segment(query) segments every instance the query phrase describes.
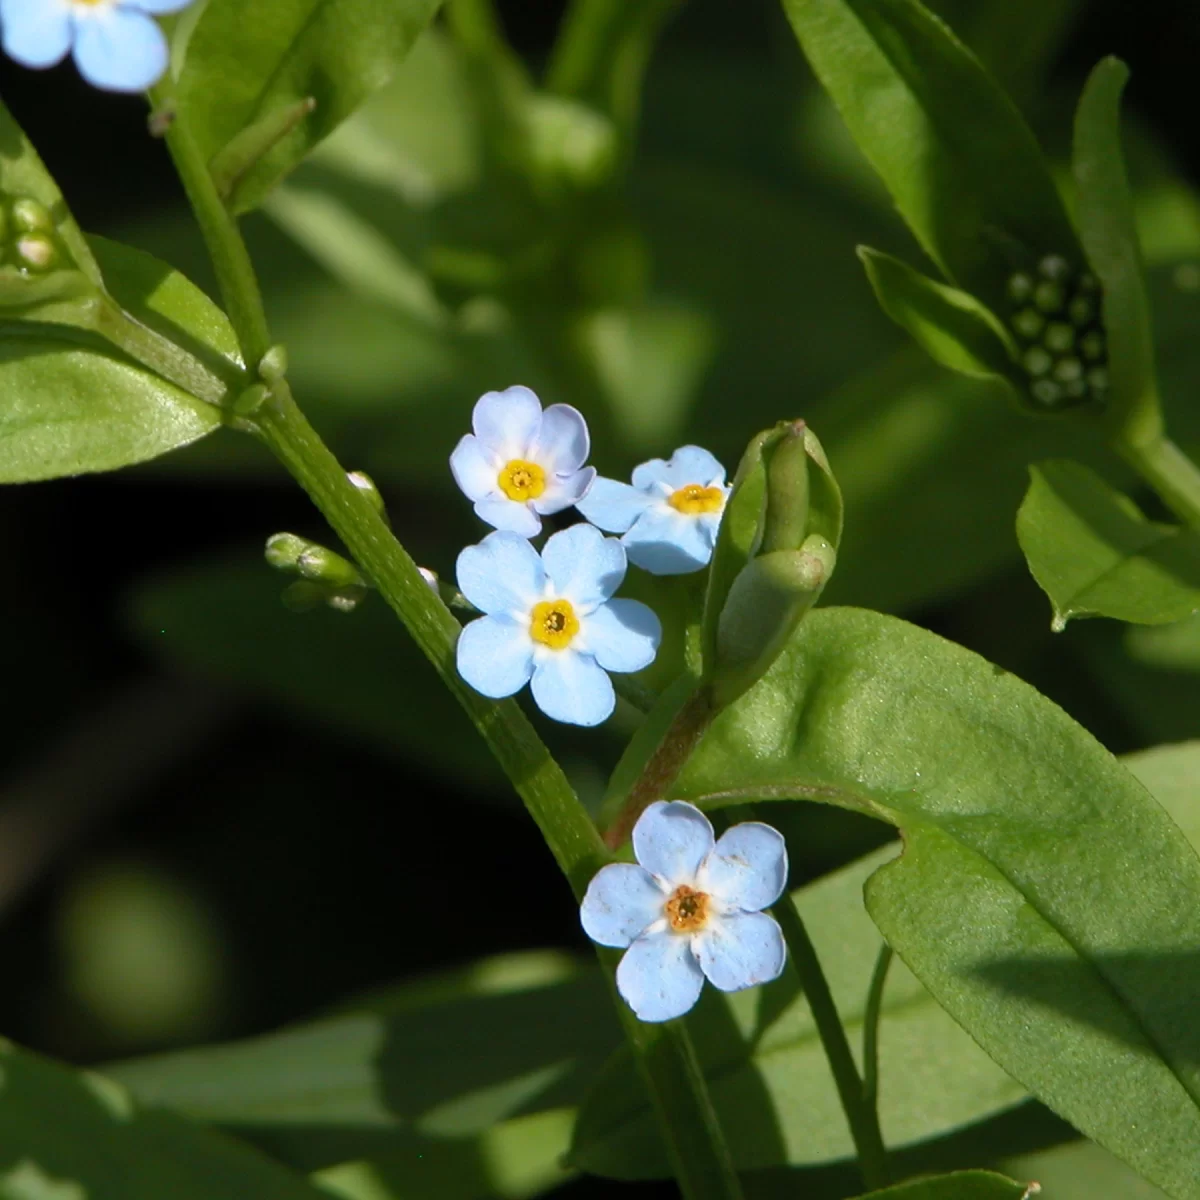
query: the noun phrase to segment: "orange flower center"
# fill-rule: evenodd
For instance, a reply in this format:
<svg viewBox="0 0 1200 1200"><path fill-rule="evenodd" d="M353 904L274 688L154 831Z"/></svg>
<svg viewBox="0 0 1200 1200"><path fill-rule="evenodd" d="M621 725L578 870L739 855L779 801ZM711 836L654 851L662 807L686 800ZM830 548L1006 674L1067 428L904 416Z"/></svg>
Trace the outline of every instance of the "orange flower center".
<svg viewBox="0 0 1200 1200"><path fill-rule="evenodd" d="M523 502L540 497L545 490L546 482L544 469L537 464L522 460L510 460L499 473L498 482L500 488L511 501Z"/></svg>
<svg viewBox="0 0 1200 1200"><path fill-rule="evenodd" d="M534 641L559 651L569 645L580 629L580 623L570 602L564 599L540 602L533 607L530 625L530 634Z"/></svg>
<svg viewBox="0 0 1200 1200"><path fill-rule="evenodd" d="M667 919L672 931L679 933L694 933L704 928L708 920L709 895L705 893L697 891L686 885L680 885L666 903L665 908Z"/></svg>
<svg viewBox="0 0 1200 1200"><path fill-rule="evenodd" d="M691 515L720 512L725 504L725 496L721 488L715 487L707 487L697 484L688 484L672 493L668 498L668 503L679 512Z"/></svg>

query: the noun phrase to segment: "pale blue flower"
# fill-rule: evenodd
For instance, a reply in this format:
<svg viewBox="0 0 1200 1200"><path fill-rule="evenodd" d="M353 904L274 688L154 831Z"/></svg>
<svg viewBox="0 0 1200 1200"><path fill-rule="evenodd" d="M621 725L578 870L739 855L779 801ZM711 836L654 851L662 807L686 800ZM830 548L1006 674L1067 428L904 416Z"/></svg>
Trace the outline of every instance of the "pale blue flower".
<svg viewBox="0 0 1200 1200"><path fill-rule="evenodd" d="M617 863L604 866L591 881L581 905L581 921L587 935L601 945L627 949L616 970L617 989L641 1021L658 1022L678 1017L690 1010L699 997L705 977L723 992L737 991L778 978L787 954L780 927L771 915L760 911L780 899L787 881L788 865L785 839L771 826L755 822L736 824L715 841L711 824L701 811L689 803L656 801L645 809L631 834L637 864Z"/></svg>
<svg viewBox="0 0 1200 1200"><path fill-rule="evenodd" d="M633 471L632 486L602 477L597 479L585 497L577 503L580 512L595 525L609 532L620 533L631 562L654 574L681 574L701 569L710 561L730 488L725 485L725 470L712 454L700 447L688 445L676 450L669 461L654 459L640 465Z"/></svg>
<svg viewBox="0 0 1200 1200"><path fill-rule="evenodd" d="M544 713L558 721L587 726L599 724L612 713L616 701L608 672L635 672L651 664L662 636L658 617L645 605L629 599L611 599L626 573L626 554L617 539L606 538L592 526L580 524L549 537L540 555L524 537L510 531L495 531L458 556L457 583L465 598L486 615L465 625L457 645L457 666L464 681L492 699L513 695L531 680L534 700Z"/></svg>
<svg viewBox="0 0 1200 1200"><path fill-rule="evenodd" d="M528 388L516 385L501 392L488 392L476 403L472 418L473 433L463 436L450 457L450 466L457 484L472 502L478 516L493 527L533 538L541 529L540 516L555 513L577 504L591 486L596 474L594 467L584 467L590 448L588 429L582 414L569 405L555 404L543 411L536 395Z"/></svg>
<svg viewBox="0 0 1200 1200"><path fill-rule="evenodd" d="M53 66L71 53L83 78L96 87L119 92L146 91L165 73L169 58L167 40L152 16L176 12L188 6L193 0L0 0L0 20L4 51L26 67L43 68Z"/></svg>

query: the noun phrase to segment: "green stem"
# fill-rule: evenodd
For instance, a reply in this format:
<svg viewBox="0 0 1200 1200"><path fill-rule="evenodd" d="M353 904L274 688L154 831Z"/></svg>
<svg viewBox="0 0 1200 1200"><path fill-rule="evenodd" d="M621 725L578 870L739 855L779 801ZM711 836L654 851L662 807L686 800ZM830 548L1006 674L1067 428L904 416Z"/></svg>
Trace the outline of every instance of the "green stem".
<svg viewBox="0 0 1200 1200"><path fill-rule="evenodd" d="M869 986L864 1018L863 1039L863 1102L877 1115L878 1087L878 1034L882 1000L888 972L893 956L892 948L885 942L881 947Z"/></svg>
<svg viewBox="0 0 1200 1200"><path fill-rule="evenodd" d="M220 196L203 153L188 127L185 114L177 113L166 127L165 140L201 230L211 258L224 306L237 335L247 367L253 371L271 345L265 312L255 271L235 218ZM157 111L172 112L175 100L169 76L149 93Z"/></svg>
<svg viewBox="0 0 1200 1200"><path fill-rule="evenodd" d="M1200 468L1168 438L1162 435L1141 443L1117 441L1117 448L1142 477L1185 524L1194 529L1200 529Z"/></svg>
<svg viewBox="0 0 1200 1200"><path fill-rule="evenodd" d="M809 1003L811 1013L828 1060L856 1149L863 1179L868 1191L885 1187L889 1181L885 1150L874 1105L866 1102L865 1089L858 1073L844 1028L811 939L795 905L786 897L772 909L782 929L791 959Z"/></svg>

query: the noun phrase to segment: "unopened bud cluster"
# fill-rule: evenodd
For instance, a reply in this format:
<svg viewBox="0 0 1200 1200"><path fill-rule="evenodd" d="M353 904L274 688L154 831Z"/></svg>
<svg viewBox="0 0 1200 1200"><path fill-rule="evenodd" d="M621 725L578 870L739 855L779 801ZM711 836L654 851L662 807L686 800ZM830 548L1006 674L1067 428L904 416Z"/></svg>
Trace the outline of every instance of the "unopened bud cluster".
<svg viewBox="0 0 1200 1200"><path fill-rule="evenodd" d="M42 203L30 197L9 197L0 202L0 259L4 267L15 268L24 274L39 274L63 265L67 258L64 248L58 238L52 216Z"/></svg>
<svg viewBox="0 0 1200 1200"><path fill-rule="evenodd" d="M1107 398L1109 387L1106 341L1101 318L1101 294L1098 282L1089 272L1077 272L1063 256L1049 255L1040 260L1035 271L1018 271L1009 278L1007 290L1011 307L1008 322L1020 345L1020 362L1030 377L1029 393L1037 407L1053 411Z"/></svg>

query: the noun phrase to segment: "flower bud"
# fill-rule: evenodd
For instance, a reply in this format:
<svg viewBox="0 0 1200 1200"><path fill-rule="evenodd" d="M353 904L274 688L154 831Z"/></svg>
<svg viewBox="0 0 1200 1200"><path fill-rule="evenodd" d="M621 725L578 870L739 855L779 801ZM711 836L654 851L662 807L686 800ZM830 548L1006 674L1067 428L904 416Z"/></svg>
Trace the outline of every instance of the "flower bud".
<svg viewBox="0 0 1200 1200"><path fill-rule="evenodd" d="M18 233L32 233L53 234L55 230L54 221L48 209L40 202L30 197L18 197L11 204L11 220L13 230Z"/></svg>
<svg viewBox="0 0 1200 1200"><path fill-rule="evenodd" d="M14 248L16 257L23 268L33 271L46 271L55 266L58 258L58 251L54 241L50 236L42 233L26 233L17 238Z"/></svg>
<svg viewBox="0 0 1200 1200"><path fill-rule="evenodd" d="M371 503L380 516L387 520L386 506L382 496L372 478L363 471L352 471L347 473L347 478Z"/></svg>
<svg viewBox="0 0 1200 1200"><path fill-rule="evenodd" d="M261 379L268 384L277 383L286 376L288 365L288 358L286 348L281 344L275 344L267 351L260 360L258 366L258 374Z"/></svg>

